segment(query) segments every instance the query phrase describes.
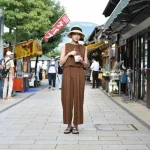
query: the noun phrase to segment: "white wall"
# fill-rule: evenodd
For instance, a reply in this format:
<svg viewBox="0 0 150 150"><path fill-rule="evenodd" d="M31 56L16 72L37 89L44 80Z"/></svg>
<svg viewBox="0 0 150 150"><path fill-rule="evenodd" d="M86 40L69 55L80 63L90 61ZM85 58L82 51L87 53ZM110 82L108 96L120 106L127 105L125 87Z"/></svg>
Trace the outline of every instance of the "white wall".
<svg viewBox="0 0 150 150"><path fill-rule="evenodd" d="M40 65L41 67L42 65L42 69L47 69L47 61L43 61L45 62L43 64L42 61L38 61ZM35 62L37 61L31 61L31 68L35 68Z"/></svg>

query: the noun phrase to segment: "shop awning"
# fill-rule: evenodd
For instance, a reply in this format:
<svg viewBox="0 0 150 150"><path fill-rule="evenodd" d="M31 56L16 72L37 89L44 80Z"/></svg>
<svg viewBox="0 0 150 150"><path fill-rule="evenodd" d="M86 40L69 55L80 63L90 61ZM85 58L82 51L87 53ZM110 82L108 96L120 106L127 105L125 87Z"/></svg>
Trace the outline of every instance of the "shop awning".
<svg viewBox="0 0 150 150"><path fill-rule="evenodd" d="M106 42L102 41L94 44L91 44L87 46L86 47L88 51L90 51L95 50L101 46Z"/></svg>
<svg viewBox="0 0 150 150"><path fill-rule="evenodd" d="M120 0L109 0L107 5L104 11L103 10L103 14L105 17L109 17L115 8L118 4Z"/></svg>
<svg viewBox="0 0 150 150"><path fill-rule="evenodd" d="M116 7L112 13L110 17L107 21L104 26L104 29L102 33L102 37L110 41L112 41L112 37L111 36L117 33L119 33L122 37L126 39L134 35L138 32L144 29L143 27L147 28L149 26L149 22L148 18L150 17L150 0L121 0ZM141 27L142 25L142 29Z"/></svg>
<svg viewBox="0 0 150 150"><path fill-rule="evenodd" d="M114 20L122 11L128 4L130 1L131 0L121 0L116 7L107 21L104 26L104 31L108 29L111 24L112 24Z"/></svg>
<svg viewBox="0 0 150 150"><path fill-rule="evenodd" d="M25 57L29 57L32 58L37 56L41 56L43 54L42 49L42 47L40 41L36 40L31 40L23 42L22 42L16 45L15 49L14 53L15 51L15 58L17 59Z"/></svg>

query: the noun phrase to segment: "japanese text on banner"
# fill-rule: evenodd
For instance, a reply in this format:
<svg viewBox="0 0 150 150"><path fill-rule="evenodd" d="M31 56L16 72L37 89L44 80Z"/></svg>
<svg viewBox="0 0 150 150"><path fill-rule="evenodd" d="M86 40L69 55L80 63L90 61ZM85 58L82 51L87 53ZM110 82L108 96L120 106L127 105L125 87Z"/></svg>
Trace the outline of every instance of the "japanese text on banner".
<svg viewBox="0 0 150 150"><path fill-rule="evenodd" d="M48 41L48 39L55 35L62 29L70 22L70 20L66 14L64 14L53 26L53 28L47 32L44 36L45 41Z"/></svg>

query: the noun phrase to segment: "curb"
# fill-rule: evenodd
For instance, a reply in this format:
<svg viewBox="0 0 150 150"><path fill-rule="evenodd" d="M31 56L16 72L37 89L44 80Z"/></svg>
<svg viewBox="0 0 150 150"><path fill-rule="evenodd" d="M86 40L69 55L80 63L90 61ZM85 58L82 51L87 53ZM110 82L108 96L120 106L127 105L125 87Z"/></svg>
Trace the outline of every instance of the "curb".
<svg viewBox="0 0 150 150"><path fill-rule="evenodd" d="M32 93L32 94L24 98L18 102L15 103L5 108L0 111L0 114L15 106L24 101L32 96L36 94L37 93ZM45 88L47 87L47 85L43 87L38 91L40 91ZM13 97L14 97L18 94L16 94L14 92Z"/></svg>
<svg viewBox="0 0 150 150"><path fill-rule="evenodd" d="M15 106L16 105L17 105L22 102L34 95L36 93L34 93L21 100L20 101L13 104L7 107L0 111L0 114Z"/></svg>

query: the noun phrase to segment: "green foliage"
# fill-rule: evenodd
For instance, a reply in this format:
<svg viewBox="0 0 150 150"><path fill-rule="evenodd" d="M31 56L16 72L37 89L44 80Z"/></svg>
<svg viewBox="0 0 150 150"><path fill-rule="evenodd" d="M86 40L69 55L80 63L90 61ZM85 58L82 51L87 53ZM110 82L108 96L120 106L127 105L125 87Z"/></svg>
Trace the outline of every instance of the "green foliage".
<svg viewBox="0 0 150 150"><path fill-rule="evenodd" d="M3 37L5 42L10 42L14 45L19 42L31 39L36 39L34 38L42 39L42 38L47 31L52 28L53 24L65 13L64 7L61 6L59 2L55 2L55 0L4 0L0 0L0 6L3 10L3 14L5 19L5 26L9 28L12 32L10 33L5 33ZM63 30L54 37L52 38L47 42L43 42L43 47L44 53L46 53L55 48L56 48L61 41L63 36L62 35L63 32L65 32L66 28Z"/></svg>
<svg viewBox="0 0 150 150"><path fill-rule="evenodd" d="M58 50L55 50L51 51L45 55L49 57L54 56L54 57L62 55L60 54L62 53Z"/></svg>

